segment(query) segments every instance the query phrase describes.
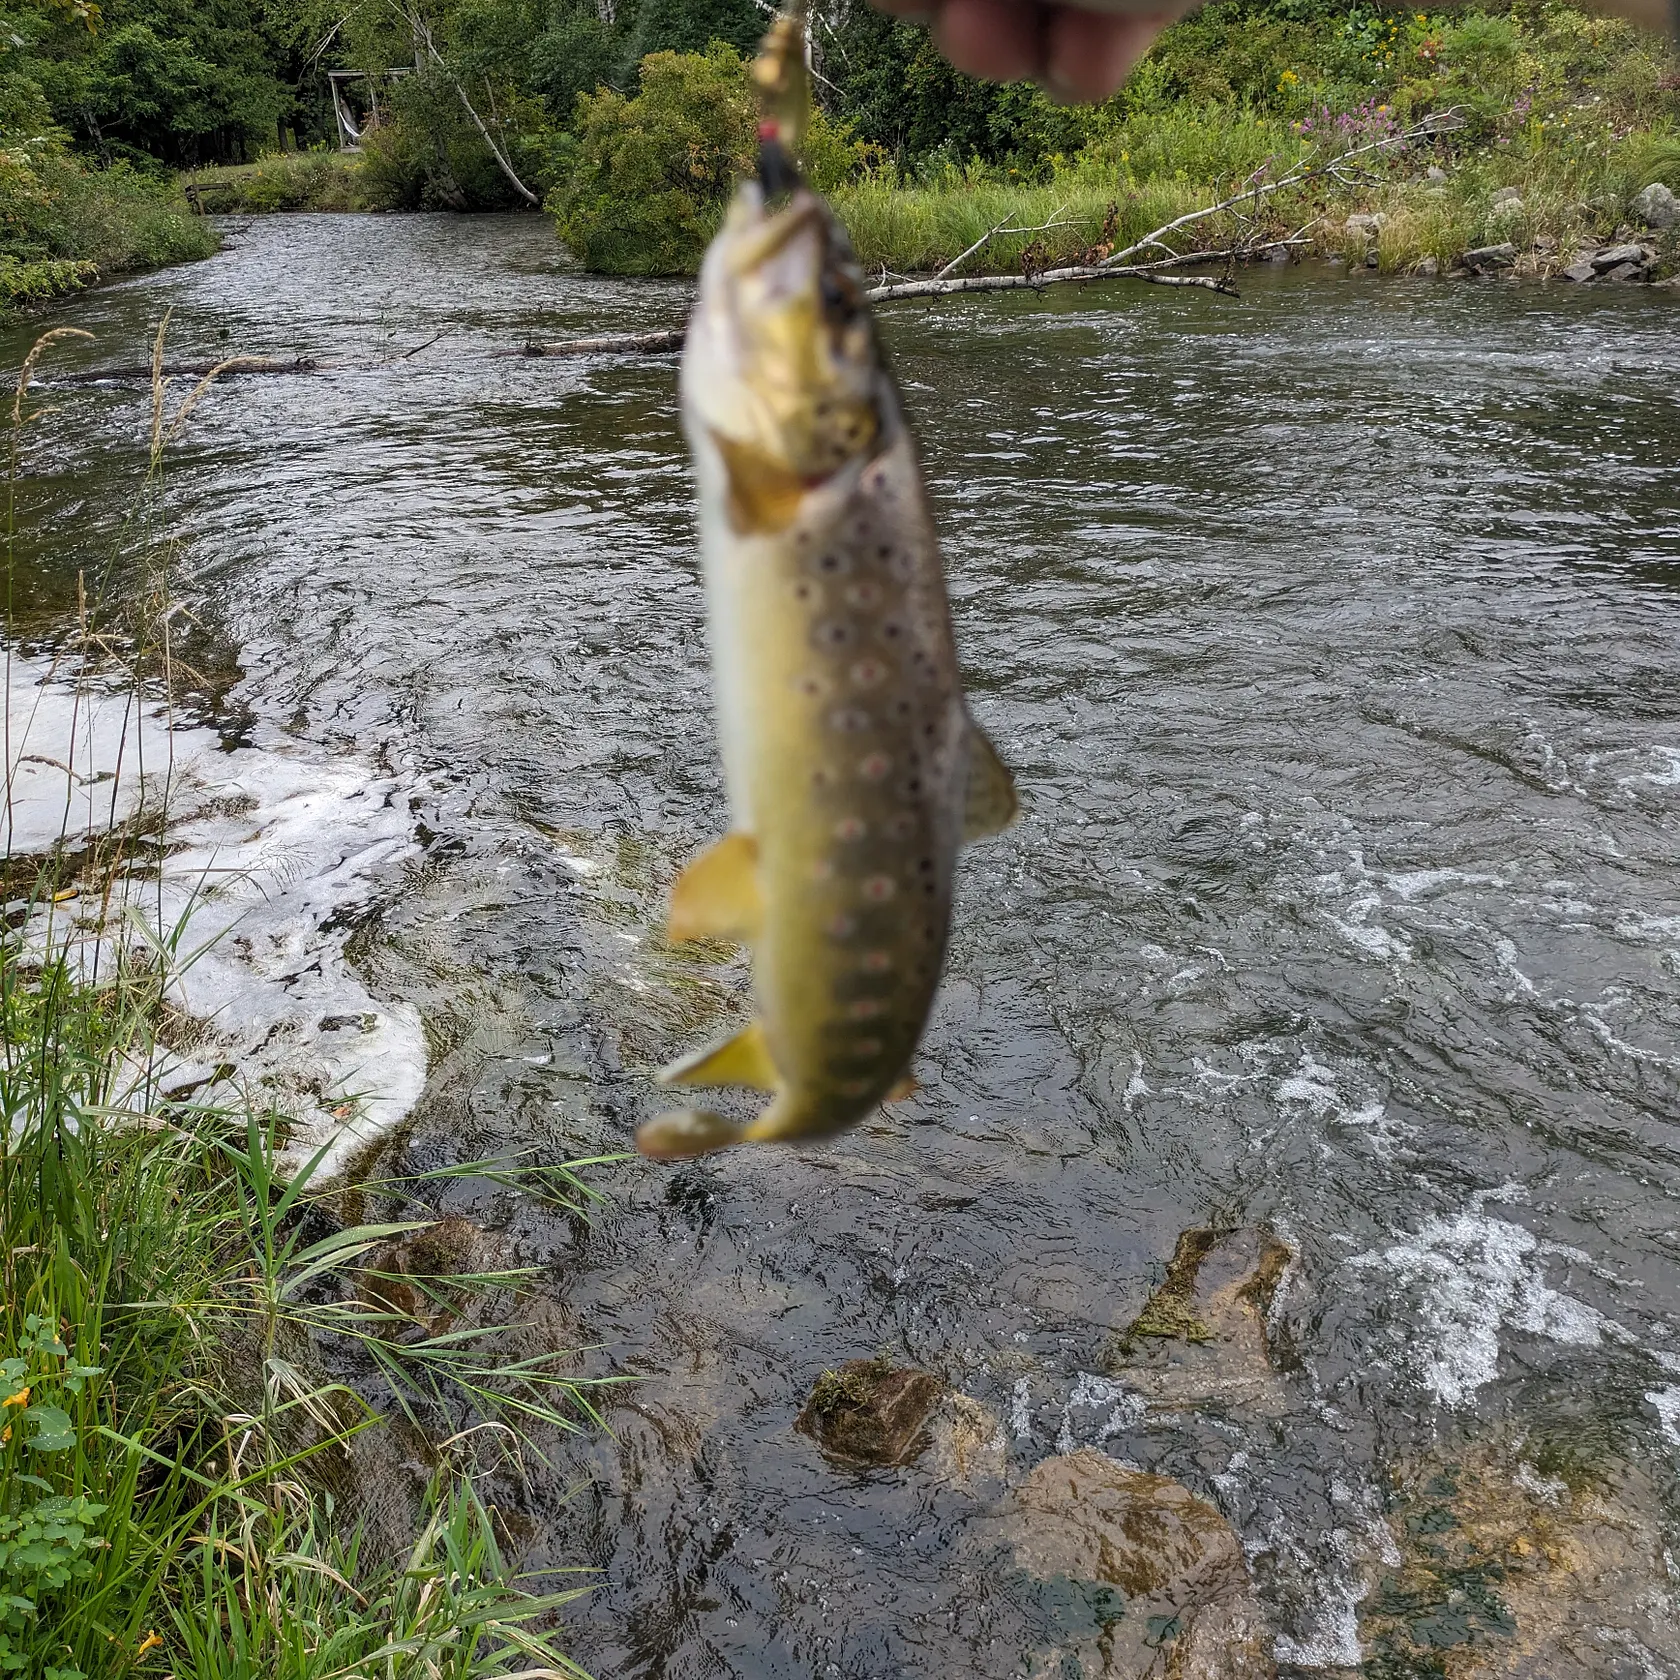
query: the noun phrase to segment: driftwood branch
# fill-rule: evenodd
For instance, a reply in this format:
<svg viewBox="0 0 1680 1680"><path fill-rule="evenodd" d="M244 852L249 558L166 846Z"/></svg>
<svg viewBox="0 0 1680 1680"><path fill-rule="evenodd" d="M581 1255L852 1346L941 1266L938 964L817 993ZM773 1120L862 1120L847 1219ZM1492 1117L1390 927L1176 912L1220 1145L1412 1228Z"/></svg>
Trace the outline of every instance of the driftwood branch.
<svg viewBox="0 0 1680 1680"><path fill-rule="evenodd" d="M1463 127L1465 121L1457 106L1445 112L1434 114L1407 131L1359 146L1318 164L1304 165L1271 182L1252 181L1243 191L1219 203L1189 212L1143 236L1140 240L1104 259L1104 267L1118 267L1144 249L1162 244L1166 236L1203 219L1245 205L1257 205L1260 199L1303 182L1326 175L1345 181L1338 173L1352 158L1386 150Z"/></svg>
<svg viewBox="0 0 1680 1680"><path fill-rule="evenodd" d="M496 351L494 355L537 358L602 353L655 353L681 350L687 329L677 328L651 332L603 335L546 343L532 341L515 349Z"/></svg>
<svg viewBox="0 0 1680 1680"><path fill-rule="evenodd" d="M1038 233L1074 224L1058 219L1066 208L1065 204L1058 209L1046 223L1033 227L1015 227L1008 225L1014 216L1014 210L998 224L991 228L970 246L943 267L932 277L936 280L944 280L971 256L980 250L994 237L1000 234L1010 235Z"/></svg>
<svg viewBox="0 0 1680 1680"><path fill-rule="evenodd" d="M286 359L255 356L229 358L218 362L162 364L155 368L152 363L127 365L101 369L55 372L51 379L53 384L90 384L115 380L142 380L149 383L156 376L205 378L214 373L220 377L254 374L299 374L317 371L323 364L313 359L301 357Z"/></svg>

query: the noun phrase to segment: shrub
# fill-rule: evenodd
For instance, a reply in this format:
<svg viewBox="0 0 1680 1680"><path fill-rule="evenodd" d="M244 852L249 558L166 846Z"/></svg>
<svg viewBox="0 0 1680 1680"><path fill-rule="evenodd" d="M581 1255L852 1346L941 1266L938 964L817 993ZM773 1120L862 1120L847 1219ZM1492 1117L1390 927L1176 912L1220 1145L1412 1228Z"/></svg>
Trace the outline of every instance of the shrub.
<svg viewBox="0 0 1680 1680"><path fill-rule="evenodd" d="M104 171L91 171L64 149L62 137L49 128L44 134L0 150L0 309L44 299L85 286L100 275L207 256L219 246L216 234L206 221L190 214L174 188L121 164Z"/></svg>
<svg viewBox="0 0 1680 1680"><path fill-rule="evenodd" d="M694 273L738 176L752 165L756 119L743 59L733 47L717 42L705 54L654 53L642 61L639 92L629 98L608 88L578 98L577 137L564 183L549 200L561 237L584 267L604 273L647 275Z"/></svg>

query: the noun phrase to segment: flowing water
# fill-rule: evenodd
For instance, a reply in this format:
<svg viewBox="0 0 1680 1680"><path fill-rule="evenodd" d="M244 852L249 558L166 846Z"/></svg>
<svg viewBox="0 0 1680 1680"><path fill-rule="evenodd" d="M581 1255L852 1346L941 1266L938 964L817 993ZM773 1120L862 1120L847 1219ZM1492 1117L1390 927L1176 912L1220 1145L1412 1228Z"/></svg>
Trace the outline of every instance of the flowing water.
<svg viewBox="0 0 1680 1680"><path fill-rule="evenodd" d="M528 1561L600 1571L571 1625L577 1657L602 1678L1021 1675L1060 1639L1055 1598L1010 1565L994 1519L1001 1498L923 1460L865 1473L830 1464L791 1423L822 1370L878 1351L936 1371L998 1418L1006 1482L1082 1444L1183 1480L1235 1523L1286 1668L1357 1664L1393 1469L1489 1441L1635 1473L1670 1541L1680 1440L1680 310L1673 293L1400 282L1289 273L1254 277L1242 298L1124 286L895 306L883 322L923 442L973 709L1019 774L1023 819L964 858L948 977L917 1064L922 1091L824 1150L745 1149L679 1168L630 1160L592 1172L608 1200L588 1226L471 1182L444 1204L501 1231L510 1259L535 1266L586 1371L636 1377L603 1400L612 1431L578 1438L519 1490ZM529 1143L555 1159L619 1151L658 1101L648 1070L746 1009L744 967L661 947L663 889L723 818L673 360L531 361L490 355L530 339L671 323L683 289L569 274L543 218L292 218L254 223L212 261L100 291L61 312L98 340L54 350L55 367L133 363L166 305L173 354L302 353L345 365L215 389L172 451L168 496L211 716L236 751L279 745L383 789L412 843L357 875L334 929L345 964L388 1017L423 1022L426 1079L394 1154L429 1165ZM1291 1355L1269 1408L1145 1407L1105 1362L1189 1225L1269 1222L1296 1250L1272 1326ZM36 649L69 626L77 567L99 566L145 458L149 397L117 382L59 390L26 455L19 604ZM1622 1619L1553 1675L1677 1676L1676 1647ZM419 1033L374 1036L361 1088L416 1089ZM1660 1569L1639 1599L1650 1626L1676 1610Z"/></svg>

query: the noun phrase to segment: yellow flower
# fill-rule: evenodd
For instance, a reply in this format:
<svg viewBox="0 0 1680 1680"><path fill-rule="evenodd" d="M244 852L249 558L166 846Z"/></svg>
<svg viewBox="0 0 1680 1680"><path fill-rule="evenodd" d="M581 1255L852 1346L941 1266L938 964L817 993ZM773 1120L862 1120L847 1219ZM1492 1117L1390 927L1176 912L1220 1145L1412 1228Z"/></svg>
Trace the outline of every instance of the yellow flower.
<svg viewBox="0 0 1680 1680"><path fill-rule="evenodd" d="M30 1396L31 1391L30 1387L26 1386L0 1402L0 1407L21 1406L26 1406Z"/></svg>
<svg viewBox="0 0 1680 1680"><path fill-rule="evenodd" d="M159 1634L154 1630L148 1630L147 1634L135 1651L135 1660L137 1661L144 1657L152 1650L162 1646L163 1642Z"/></svg>

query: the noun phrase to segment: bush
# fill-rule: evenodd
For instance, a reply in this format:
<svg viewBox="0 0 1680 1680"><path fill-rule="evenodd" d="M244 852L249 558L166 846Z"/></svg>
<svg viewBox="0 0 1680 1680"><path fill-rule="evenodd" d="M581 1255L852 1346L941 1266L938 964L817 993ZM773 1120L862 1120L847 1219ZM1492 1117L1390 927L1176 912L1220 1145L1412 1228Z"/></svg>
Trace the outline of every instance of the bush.
<svg viewBox="0 0 1680 1680"><path fill-rule="evenodd" d="M371 208L362 183L360 160L353 155L324 151L272 155L252 165L198 171L184 178L184 189L194 194L207 213L236 212L257 214L300 211L347 211Z"/></svg>
<svg viewBox="0 0 1680 1680"><path fill-rule="evenodd" d="M0 308L47 298L84 286L101 275L208 256L219 246L215 231L201 218L192 216L174 188L121 164L104 171L91 171L64 149L62 136L50 131L0 152Z"/></svg>
<svg viewBox="0 0 1680 1680"><path fill-rule="evenodd" d="M631 98L606 88L577 100L577 136L564 182L548 201L563 240L584 267L609 274L650 275L693 273L717 225L737 178L752 166L757 129L745 62L733 47L717 42L704 54L655 53L642 60L639 91Z"/></svg>

